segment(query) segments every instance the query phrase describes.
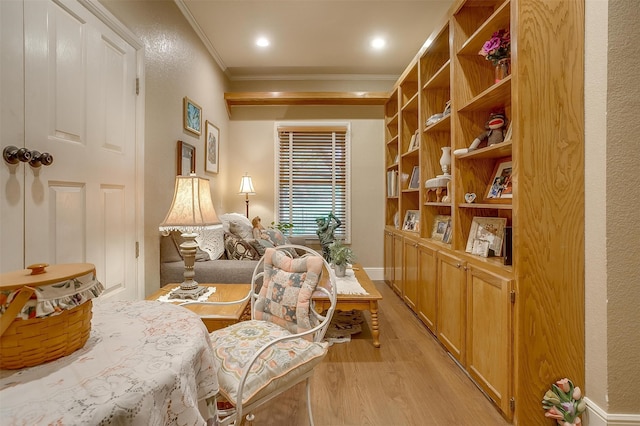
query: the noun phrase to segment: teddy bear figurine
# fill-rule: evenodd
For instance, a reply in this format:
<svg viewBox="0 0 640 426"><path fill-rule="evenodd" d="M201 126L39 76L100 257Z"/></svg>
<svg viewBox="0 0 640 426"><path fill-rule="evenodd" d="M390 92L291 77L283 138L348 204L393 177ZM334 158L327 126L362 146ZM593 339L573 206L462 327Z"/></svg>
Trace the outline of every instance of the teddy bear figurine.
<svg viewBox="0 0 640 426"><path fill-rule="evenodd" d="M487 146L491 146L504 141L507 121L504 113L500 112L496 113L491 113L489 118L485 124L485 128L486 130L475 138L469 148L458 149L454 151L454 155L464 154L477 149L482 141L487 140Z"/></svg>

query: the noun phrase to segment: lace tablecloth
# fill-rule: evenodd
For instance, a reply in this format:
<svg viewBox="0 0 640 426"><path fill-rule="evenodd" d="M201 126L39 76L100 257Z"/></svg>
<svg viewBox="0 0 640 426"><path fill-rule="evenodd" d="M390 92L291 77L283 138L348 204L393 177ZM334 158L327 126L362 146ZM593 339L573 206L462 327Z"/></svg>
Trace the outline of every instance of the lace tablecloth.
<svg viewBox="0 0 640 426"><path fill-rule="evenodd" d="M94 300L91 336L84 347L70 355L49 363L19 370L0 370L0 416L2 425L79 425L125 424L130 425L206 425L198 409L198 401L214 395L218 389L209 335L200 318L190 311L175 305L150 301L125 302Z"/></svg>

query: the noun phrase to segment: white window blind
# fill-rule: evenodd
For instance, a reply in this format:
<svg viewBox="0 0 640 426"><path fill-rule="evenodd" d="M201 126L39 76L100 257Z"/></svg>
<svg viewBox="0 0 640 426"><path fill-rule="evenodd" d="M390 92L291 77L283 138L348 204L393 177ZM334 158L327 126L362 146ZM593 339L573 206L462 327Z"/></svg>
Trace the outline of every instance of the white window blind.
<svg viewBox="0 0 640 426"><path fill-rule="evenodd" d="M317 225L316 218L325 217L331 212L343 223L335 232L335 237L350 242L350 191L349 126L345 125L329 126L318 125L300 126L277 125L277 140L276 217L278 222L293 224L293 235L316 236Z"/></svg>

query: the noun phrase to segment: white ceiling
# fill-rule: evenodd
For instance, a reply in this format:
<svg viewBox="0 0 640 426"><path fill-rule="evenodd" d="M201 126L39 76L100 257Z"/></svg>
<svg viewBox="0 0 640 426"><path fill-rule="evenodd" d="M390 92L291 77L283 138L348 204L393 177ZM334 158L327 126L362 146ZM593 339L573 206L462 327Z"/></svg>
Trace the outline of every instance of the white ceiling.
<svg viewBox="0 0 640 426"><path fill-rule="evenodd" d="M411 61L435 28L440 26L453 0L389 0L385 1L347 0L175 0L218 63L232 80L319 79L355 78L366 79L396 79ZM381 52L370 48L370 40L376 36L384 37L388 45ZM254 44L257 36L267 36L272 44L266 48L259 48Z"/></svg>

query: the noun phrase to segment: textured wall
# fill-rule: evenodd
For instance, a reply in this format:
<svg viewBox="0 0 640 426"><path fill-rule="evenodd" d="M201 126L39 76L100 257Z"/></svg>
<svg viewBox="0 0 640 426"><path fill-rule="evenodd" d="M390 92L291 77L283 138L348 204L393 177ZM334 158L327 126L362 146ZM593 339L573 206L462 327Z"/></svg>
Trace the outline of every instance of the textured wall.
<svg viewBox="0 0 640 426"><path fill-rule="evenodd" d="M183 129L183 97L187 96L203 107L203 132L205 120L209 120L220 128L222 140L227 132L228 118L223 98L227 80L174 2L170 0L141 1L101 0L102 4L142 40L145 46L145 148L144 159L145 175L144 179L145 291L147 295L159 288L159 235L158 226L164 218L171 203L176 170L176 146L178 139L196 146L196 171L199 176L204 176L204 136L197 137ZM216 195L224 179L222 174L210 177L216 210L222 210L221 198ZM220 160L224 165L225 155L224 145L220 144Z"/></svg>
<svg viewBox="0 0 640 426"><path fill-rule="evenodd" d="M594 0L586 0L585 5L585 185L585 209L585 345L586 349L585 358L586 395L600 407L606 410L607 406L607 280L606 261L607 257L606 240L607 236L606 209L606 173L607 131L606 103L607 91L607 11L608 1Z"/></svg>
<svg viewBox="0 0 640 426"><path fill-rule="evenodd" d="M640 399L637 388L640 378L640 226L638 217L640 178L638 171L640 156L640 59L640 8L637 0L609 0L608 64L607 135L607 232L608 310L607 320L608 340L609 413L640 413Z"/></svg>

